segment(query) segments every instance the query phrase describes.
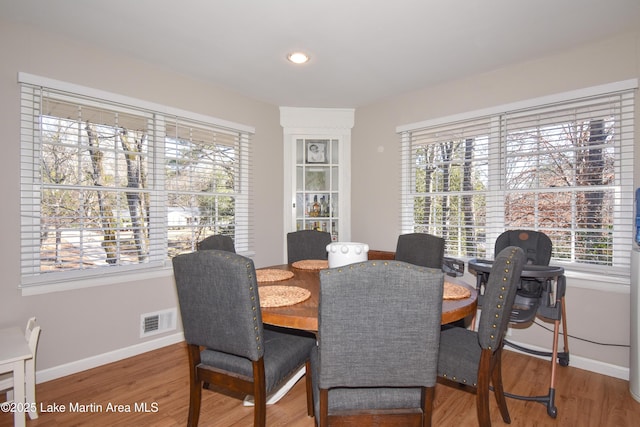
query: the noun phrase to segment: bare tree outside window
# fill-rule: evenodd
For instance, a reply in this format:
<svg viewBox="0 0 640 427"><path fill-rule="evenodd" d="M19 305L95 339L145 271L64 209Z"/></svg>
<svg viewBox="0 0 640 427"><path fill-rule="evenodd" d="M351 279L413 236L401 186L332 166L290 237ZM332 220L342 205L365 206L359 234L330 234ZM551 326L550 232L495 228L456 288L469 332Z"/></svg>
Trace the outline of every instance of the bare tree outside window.
<svg viewBox="0 0 640 427"><path fill-rule="evenodd" d="M148 197L146 191L146 174L145 133L112 126L98 125L89 121L84 122L48 116L42 118L42 152L41 171L43 182L43 192L41 225L42 229L41 255L43 269L80 269L105 263L111 265L134 262L143 264L148 256Z"/></svg>
<svg viewBox="0 0 640 427"><path fill-rule="evenodd" d="M487 234L491 230L493 238L506 229L526 229L542 231L551 237L553 244L553 260L609 267L629 264L623 251L614 251L616 240L630 242L629 237L621 240L614 232L617 211L621 211L620 187L623 181L621 163L627 160L623 156L622 143L633 145L628 128L633 122L630 115L621 116L620 98L613 97L602 100L583 101L567 105L473 119L467 122L451 123L409 131L403 137L409 174L404 187L413 211L411 216L403 217L405 226L411 225L413 231L434 234L445 238L447 255L474 258L491 258L494 253Z"/></svg>
<svg viewBox="0 0 640 427"><path fill-rule="evenodd" d="M27 131L23 137L23 153L27 153L22 162L24 202L21 206L23 222L23 275L45 281L43 274L82 272L81 278L101 269L128 271L151 263L159 267L178 254L195 250L197 242L215 233L231 236L239 251L248 250L249 180L249 133L186 118L161 116L150 112L63 94L43 93L41 88L25 86L22 125ZM238 233L239 220L243 231Z"/></svg>

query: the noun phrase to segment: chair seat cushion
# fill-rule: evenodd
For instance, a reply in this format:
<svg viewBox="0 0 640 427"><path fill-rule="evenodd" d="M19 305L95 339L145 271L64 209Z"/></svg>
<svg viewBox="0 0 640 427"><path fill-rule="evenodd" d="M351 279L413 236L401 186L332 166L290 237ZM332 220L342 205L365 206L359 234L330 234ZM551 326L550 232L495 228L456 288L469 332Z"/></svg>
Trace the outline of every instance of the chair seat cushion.
<svg viewBox="0 0 640 427"><path fill-rule="evenodd" d="M477 381L477 372L482 350L478 341L477 333L461 327L449 327L442 330L440 336L440 344L438 364L438 376L463 384L476 385Z"/></svg>
<svg viewBox="0 0 640 427"><path fill-rule="evenodd" d="M272 330L264 329L264 357L266 389L267 393L275 389L308 360L311 349L315 346L316 342L314 338L310 337L278 332ZM215 367L222 370L236 373L249 378L253 378L252 360L230 354L209 349L201 351L201 364Z"/></svg>

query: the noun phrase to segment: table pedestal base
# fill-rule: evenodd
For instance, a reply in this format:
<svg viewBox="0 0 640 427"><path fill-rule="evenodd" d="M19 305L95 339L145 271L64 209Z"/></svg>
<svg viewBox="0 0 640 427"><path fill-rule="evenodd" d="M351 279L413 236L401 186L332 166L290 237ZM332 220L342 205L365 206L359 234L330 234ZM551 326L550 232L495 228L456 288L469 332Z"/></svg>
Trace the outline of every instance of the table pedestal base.
<svg viewBox="0 0 640 427"><path fill-rule="evenodd" d="M300 378L305 375L306 369L303 365L289 380L278 389L269 396L267 398L266 404L271 405L276 403L290 391ZM254 406L254 397L248 394L243 401L243 406Z"/></svg>

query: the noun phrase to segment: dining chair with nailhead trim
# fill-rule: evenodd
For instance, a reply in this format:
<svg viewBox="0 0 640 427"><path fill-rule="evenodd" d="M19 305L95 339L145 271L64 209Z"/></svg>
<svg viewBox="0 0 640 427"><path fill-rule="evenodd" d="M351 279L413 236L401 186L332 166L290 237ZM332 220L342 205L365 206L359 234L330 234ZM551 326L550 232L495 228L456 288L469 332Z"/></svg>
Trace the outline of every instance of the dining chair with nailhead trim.
<svg viewBox="0 0 640 427"><path fill-rule="evenodd" d="M320 271L320 291L318 345L311 353L314 405L317 426L323 427L338 425L347 426L430 426L437 375L438 344L441 319L444 272L393 260L383 261L369 261Z"/></svg>
<svg viewBox="0 0 640 427"><path fill-rule="evenodd" d="M254 263L251 259L231 252L219 250L203 250L179 255L172 260L185 339L187 345L190 376L190 396L188 426L198 425L203 384L208 383L231 391L254 396L254 426L264 427L266 422L266 402L268 394L276 390L304 365L310 373L310 353L315 344L314 338L268 330L263 327ZM307 415L313 415L311 380L307 374Z"/></svg>
<svg viewBox="0 0 640 427"><path fill-rule="evenodd" d="M495 258L485 290L483 307L477 331L458 327L445 328L441 331L438 364L438 376L449 381L470 387L475 390L478 423L482 427L487 427L491 425L489 410L489 397L492 387L502 417L505 423L511 423L503 388L501 370L501 358L504 336L506 332L521 273L526 260L525 252L519 247L511 246L502 250Z"/></svg>

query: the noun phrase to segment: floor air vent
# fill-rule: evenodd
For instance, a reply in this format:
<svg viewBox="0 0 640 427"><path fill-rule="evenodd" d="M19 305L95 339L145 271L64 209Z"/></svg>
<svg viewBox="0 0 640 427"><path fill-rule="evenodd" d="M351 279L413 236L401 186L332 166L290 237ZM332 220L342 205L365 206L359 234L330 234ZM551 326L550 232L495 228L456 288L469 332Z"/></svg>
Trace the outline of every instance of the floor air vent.
<svg viewBox="0 0 640 427"><path fill-rule="evenodd" d="M170 309L141 315L140 333L140 337L145 337L174 330L176 329L176 320L177 312L175 308Z"/></svg>

